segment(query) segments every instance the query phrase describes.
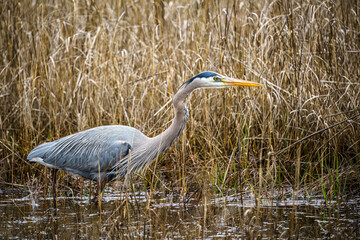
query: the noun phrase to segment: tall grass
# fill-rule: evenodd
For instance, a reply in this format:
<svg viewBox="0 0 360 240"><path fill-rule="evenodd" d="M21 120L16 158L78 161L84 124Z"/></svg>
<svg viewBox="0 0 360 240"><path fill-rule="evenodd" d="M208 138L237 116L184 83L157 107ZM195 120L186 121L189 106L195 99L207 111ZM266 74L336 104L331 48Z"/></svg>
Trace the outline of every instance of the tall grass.
<svg viewBox="0 0 360 240"><path fill-rule="evenodd" d="M188 102L190 117L185 130L175 143L149 170L141 179L153 187L166 186L170 189L181 189L182 193L199 191L205 199L213 191L224 193L251 190L260 196L287 186L305 192L322 191L325 198L351 193L358 193L360 173L360 133L359 129L360 79L359 57L360 53L360 4L355 1L224 1L40 1L3 1L0 5L0 83L0 147L1 185L21 187L30 182L40 186L47 181L47 170L40 166L28 164L25 160L30 150L42 142L51 141L75 132L102 125L113 124L129 125L141 129L147 136L154 136L164 130L172 120L173 112L168 103L180 84L201 71L210 70L236 77L262 83L263 88L196 91ZM61 178L63 186L75 181L63 174Z"/></svg>

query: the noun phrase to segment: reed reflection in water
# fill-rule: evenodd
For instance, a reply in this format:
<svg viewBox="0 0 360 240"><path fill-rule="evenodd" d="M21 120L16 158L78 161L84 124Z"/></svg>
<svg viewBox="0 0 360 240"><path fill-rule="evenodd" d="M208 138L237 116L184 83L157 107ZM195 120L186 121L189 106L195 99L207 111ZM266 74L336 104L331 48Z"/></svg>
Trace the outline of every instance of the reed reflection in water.
<svg viewBox="0 0 360 240"><path fill-rule="evenodd" d="M77 197L59 197L56 217L52 205L52 197L34 197L24 193L10 194L2 193L0 202L1 224L0 238L25 239L43 238L52 239L58 238L63 239L75 238L82 239L117 238L126 239L149 238L187 239L204 238L241 238L261 238L265 239L274 238L333 238L337 239L354 238L360 235L359 225L360 213L359 199L354 199L350 201L331 201L327 203L319 196L295 199L291 197L285 197L280 200L272 199L262 199L258 203L252 195L244 195L218 196L208 200L197 197L196 193L190 194L188 198L183 198L178 195L161 192L155 192L150 195L145 192L126 193L110 190L105 193L102 212L100 213L96 204L89 204L87 196Z"/></svg>

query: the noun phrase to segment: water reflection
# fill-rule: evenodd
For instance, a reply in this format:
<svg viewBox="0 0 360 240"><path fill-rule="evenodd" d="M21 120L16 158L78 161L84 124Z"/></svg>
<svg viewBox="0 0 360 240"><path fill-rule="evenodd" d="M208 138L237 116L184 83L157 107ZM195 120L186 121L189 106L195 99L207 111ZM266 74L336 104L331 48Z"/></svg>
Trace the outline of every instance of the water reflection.
<svg viewBox="0 0 360 240"><path fill-rule="evenodd" d="M169 239L184 238L194 239L199 238L215 239L230 238L250 239L255 238L333 238L337 239L352 238L360 237L359 222L360 213L359 198L348 201L329 201L327 205L320 196L315 196L304 199L283 198L282 200L270 199L262 199L256 202L255 197L243 194L242 198L238 195L210 197L198 197L194 194L187 198L183 198L178 195L159 192L152 193L151 198L147 192L124 193L119 191L107 191L104 196L101 214L96 204L89 204L88 196L64 197L59 197L56 217L52 207L52 197L31 196L24 193L0 194L0 203L1 221L0 238L15 239L33 238L64 239L76 238L81 239L118 238L165 238Z"/></svg>

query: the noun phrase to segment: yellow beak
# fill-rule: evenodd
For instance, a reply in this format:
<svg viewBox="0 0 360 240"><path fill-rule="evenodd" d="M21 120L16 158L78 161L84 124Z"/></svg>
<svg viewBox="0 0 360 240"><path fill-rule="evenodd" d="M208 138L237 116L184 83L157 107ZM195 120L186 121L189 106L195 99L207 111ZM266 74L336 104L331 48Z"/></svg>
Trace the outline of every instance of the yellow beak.
<svg viewBox="0 0 360 240"><path fill-rule="evenodd" d="M226 77L222 79L222 82L227 86L249 86L247 87L254 86L262 86L261 84L249 81L242 80L233 78Z"/></svg>

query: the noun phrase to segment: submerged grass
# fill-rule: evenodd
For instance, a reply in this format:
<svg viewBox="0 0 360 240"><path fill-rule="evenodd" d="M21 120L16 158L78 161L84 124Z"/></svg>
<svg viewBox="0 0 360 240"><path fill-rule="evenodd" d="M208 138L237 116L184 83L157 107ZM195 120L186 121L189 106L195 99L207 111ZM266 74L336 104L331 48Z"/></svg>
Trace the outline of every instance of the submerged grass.
<svg viewBox="0 0 360 240"><path fill-rule="evenodd" d="M129 125L141 129L148 137L158 134L168 126L173 116L171 106L167 104L182 82L201 71L210 70L261 83L264 87L251 89L204 90L195 92L188 103L190 118L185 130L169 150L142 176L133 176L132 181L139 179L145 183L144 187L152 190L161 188L168 192L176 192L186 196L188 192L198 193L198 198L206 202L213 193L231 194L250 190L259 198L290 187L297 193L323 192L325 199L359 193L360 155L360 97L360 71L358 64L360 49L360 4L355 1L261 1L255 2L229 1L85 1L4 1L0 3L0 84L0 144L1 188L30 186L46 192L49 170L37 165L30 165L24 160L32 148L45 141L51 141L75 132L102 125L113 124ZM60 179L60 188L83 189L84 184L62 173Z"/></svg>

